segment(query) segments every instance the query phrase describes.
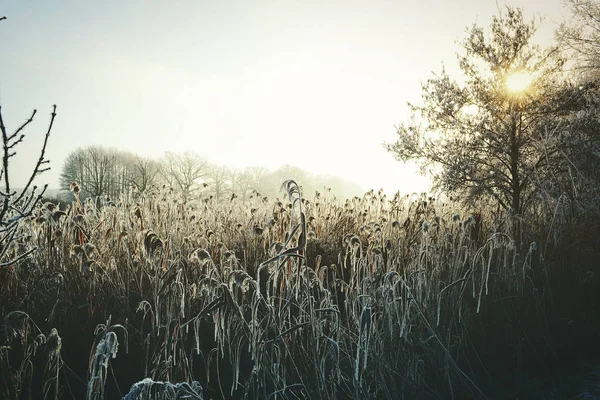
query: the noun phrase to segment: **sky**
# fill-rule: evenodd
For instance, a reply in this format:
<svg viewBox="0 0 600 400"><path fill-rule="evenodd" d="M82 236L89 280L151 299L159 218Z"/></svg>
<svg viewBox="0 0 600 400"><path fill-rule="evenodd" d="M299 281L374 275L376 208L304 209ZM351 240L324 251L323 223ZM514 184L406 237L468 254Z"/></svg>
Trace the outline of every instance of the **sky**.
<svg viewBox="0 0 600 400"><path fill-rule="evenodd" d="M467 27L475 23L488 27L491 17L508 3L501 0L367 0L239 1L217 0L55 0L0 0L0 15L8 18L0 23L0 103L5 124L12 132L37 108L38 113L10 168L14 186L23 185L39 153L54 103L57 107L57 115L47 151L52 169L39 177L37 182L56 189L64 158L78 148L97 144L156 158L168 151L194 151L212 162L238 168L259 165L272 169L290 163L314 173L330 173L358 183L367 189L408 192L427 190L428 182L414 165L403 165L382 147L396 140L396 127L410 116L406 102L419 102L421 83L444 65L450 74L458 72L455 59ZM523 7L526 17L544 17L536 40L543 45L551 43L555 27L568 15L560 0L515 0L507 4Z"/></svg>

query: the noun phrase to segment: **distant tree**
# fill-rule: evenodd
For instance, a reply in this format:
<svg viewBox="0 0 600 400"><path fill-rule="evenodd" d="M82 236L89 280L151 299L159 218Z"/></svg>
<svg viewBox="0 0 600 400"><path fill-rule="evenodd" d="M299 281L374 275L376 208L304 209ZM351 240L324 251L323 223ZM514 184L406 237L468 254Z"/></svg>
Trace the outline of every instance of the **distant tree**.
<svg viewBox="0 0 600 400"><path fill-rule="evenodd" d="M600 2L597 0L564 0L572 14L571 20L561 25L556 33L557 38L565 51L574 59L573 68L587 78L600 79Z"/></svg>
<svg viewBox="0 0 600 400"><path fill-rule="evenodd" d="M75 151L68 154L65 160L64 160L59 179L59 185L61 190L69 190L70 186L72 182L81 182L83 174L83 156ZM83 193L82 196L86 196Z"/></svg>
<svg viewBox="0 0 600 400"><path fill-rule="evenodd" d="M186 152L182 154L167 152L161 163L160 173L170 186L179 191L182 197L184 202L187 202L192 194L199 188L200 180L208 175L209 169L209 163L197 154L192 152Z"/></svg>
<svg viewBox="0 0 600 400"><path fill-rule="evenodd" d="M234 193L243 200L249 198L253 192L271 198L275 198L282 195L280 190L282 182L289 179L293 179L302 185L304 196L311 196L317 191L321 191L326 187L332 188L341 198L347 198L364 193L363 189L358 185L354 183L329 174L315 175L308 172L298 167L290 165L284 165L273 171L269 171L267 168L255 166L246 168L242 171L230 171L231 177L230 179L232 191Z"/></svg>
<svg viewBox="0 0 600 400"><path fill-rule="evenodd" d="M134 185L138 186L136 182L137 172L135 165L137 155L130 152L113 149L108 149L106 153L112 155L113 161L112 165L109 168L109 175L108 185L106 190L106 194L111 197L116 197Z"/></svg>
<svg viewBox="0 0 600 400"><path fill-rule="evenodd" d="M68 155L64 162L60 177L60 184L62 189L68 190L72 182L77 182L81 190L81 197L83 198L91 196L94 197L106 194L111 185L111 179L109 175L111 166L114 162L114 155L109 153L106 149L98 146L78 149Z"/></svg>
<svg viewBox="0 0 600 400"><path fill-rule="evenodd" d="M314 192L314 188L310 187L313 180L312 175L308 172L298 167L291 165L287 164L281 166L276 170L272 174L271 178L272 186L278 190L282 182L289 180L293 180L298 183L301 188L305 194L307 193Z"/></svg>
<svg viewBox="0 0 600 400"><path fill-rule="evenodd" d="M72 182L77 182L81 190L80 198L96 197L104 195L115 198L135 182L135 174L134 161L136 156L131 153L108 149L98 146L89 146L91 147L77 149L68 155L64 162L60 177L60 185L63 190L68 190Z"/></svg>
<svg viewBox="0 0 600 400"><path fill-rule="evenodd" d="M264 196L272 196L278 192L274 189L275 185L270 185L271 173L267 168L258 166L253 166L245 169L236 176L234 183L234 192L244 200L248 198L253 190L260 193Z"/></svg>
<svg viewBox="0 0 600 400"><path fill-rule="evenodd" d="M209 171L206 177L206 183L208 184L207 191L210 195L214 196L217 199L222 199L232 194L232 171L228 168L224 166L220 166L214 165L209 168Z"/></svg>
<svg viewBox="0 0 600 400"><path fill-rule="evenodd" d="M336 194L337 198L341 199L341 200L364 195L365 191L361 186L354 182L346 180L336 176L328 174L319 174L312 178L309 185L306 187L305 196L312 196L316 191L321 192L326 188L331 188L332 192Z"/></svg>
<svg viewBox="0 0 600 400"><path fill-rule="evenodd" d="M517 215L525 212L535 194L534 184L554 171L563 140L556 135L554 140L544 140L559 128L565 115L581 106L574 99L578 93L568 90L556 90L564 86L562 72L564 63L555 47L543 50L531 43L537 23L524 21L522 11L517 8L507 7L505 12L493 17L489 37L477 24L471 27L462 45L466 53L458 57L459 66L464 74L464 83L457 83L443 69L441 75L435 75L423 85L423 105L409 104L412 114L411 121L398 126L398 141L384 146L399 160L418 160L425 171L429 168L438 187L459 194L467 203L491 197L503 208Z"/></svg>
<svg viewBox="0 0 600 400"><path fill-rule="evenodd" d="M231 188L232 194L234 194L238 197L242 198L242 201L245 197L245 193L250 189L249 183L247 179L245 179L244 172L243 170L234 170L233 168L230 172L230 176Z"/></svg>
<svg viewBox="0 0 600 400"><path fill-rule="evenodd" d="M137 186L140 191L144 191L157 182L158 176L160 169L160 163L152 159L135 155L132 165L134 173L133 176L133 183Z"/></svg>

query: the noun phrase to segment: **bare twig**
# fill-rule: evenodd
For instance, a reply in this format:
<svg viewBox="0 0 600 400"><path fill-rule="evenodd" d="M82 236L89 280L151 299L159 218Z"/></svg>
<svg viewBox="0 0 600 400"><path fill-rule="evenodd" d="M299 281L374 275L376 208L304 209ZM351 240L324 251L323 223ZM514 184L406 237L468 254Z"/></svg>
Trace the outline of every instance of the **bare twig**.
<svg viewBox="0 0 600 400"><path fill-rule="evenodd" d="M48 163L48 160L45 160L45 153L49 136L51 132L56 115L56 105L53 105L53 111L51 114L51 118L46 135L45 136L42 148L40 154L40 156L27 184L26 185L19 196L19 197L14 201L18 203L23 197L32 183L36 176L45 171L49 170L49 168L42 169L41 166Z"/></svg>
<svg viewBox="0 0 600 400"><path fill-rule="evenodd" d="M37 112L38 111L34 109L30 118L23 123L9 138L8 136L8 140L12 140L13 139L28 125L32 122Z"/></svg>

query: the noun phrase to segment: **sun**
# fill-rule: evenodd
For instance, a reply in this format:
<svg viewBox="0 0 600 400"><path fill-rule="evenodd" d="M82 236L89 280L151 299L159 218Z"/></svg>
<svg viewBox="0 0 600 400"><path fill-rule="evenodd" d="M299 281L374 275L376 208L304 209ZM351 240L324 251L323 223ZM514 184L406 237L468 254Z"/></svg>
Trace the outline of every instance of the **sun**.
<svg viewBox="0 0 600 400"><path fill-rule="evenodd" d="M529 87L532 81L532 75L526 72L516 72L511 74L507 76L505 81L506 87L508 91L514 94L522 93L526 91Z"/></svg>

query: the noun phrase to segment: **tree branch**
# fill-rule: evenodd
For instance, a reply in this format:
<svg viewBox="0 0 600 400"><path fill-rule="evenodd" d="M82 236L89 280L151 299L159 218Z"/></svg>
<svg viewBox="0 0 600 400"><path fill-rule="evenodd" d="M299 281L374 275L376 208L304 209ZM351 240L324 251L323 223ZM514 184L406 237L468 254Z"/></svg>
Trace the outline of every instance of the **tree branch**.
<svg viewBox="0 0 600 400"><path fill-rule="evenodd" d="M44 159L47 146L48 139L50 135L56 115L56 105L53 105L53 110L51 114L51 118L46 135L45 136L43 144L38 161L31 175L29 180L19 196L15 201L17 203L22 199L32 183L36 176L50 168L40 169L41 165L46 164L47 160ZM35 114L35 110L32 116L32 119ZM25 125L29 123L27 122Z"/></svg>

